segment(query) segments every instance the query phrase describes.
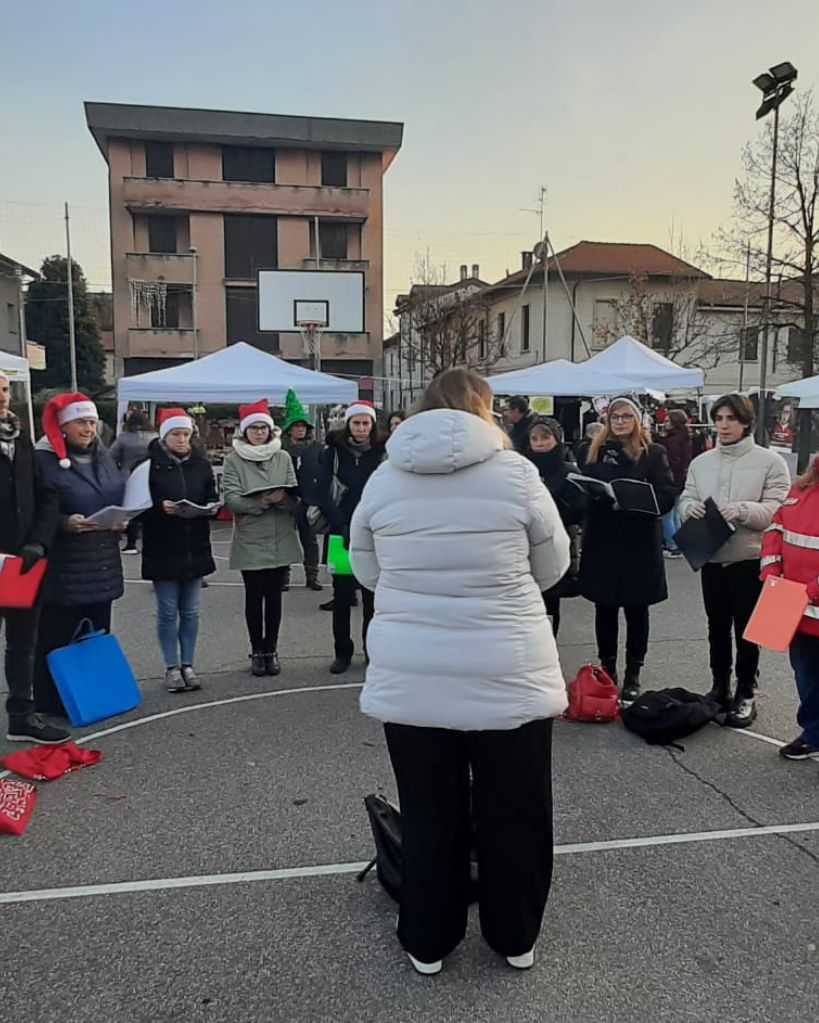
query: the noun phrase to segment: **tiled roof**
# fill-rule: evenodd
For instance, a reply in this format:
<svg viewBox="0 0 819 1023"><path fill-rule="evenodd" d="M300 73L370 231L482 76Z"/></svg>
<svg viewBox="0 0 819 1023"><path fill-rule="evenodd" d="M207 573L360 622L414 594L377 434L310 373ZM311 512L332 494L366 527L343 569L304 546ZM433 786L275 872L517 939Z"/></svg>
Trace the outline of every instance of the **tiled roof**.
<svg viewBox="0 0 819 1023"><path fill-rule="evenodd" d="M766 286L764 282L750 281L747 286L745 280L725 279L713 279L700 282L698 289L698 299L700 304L712 307L744 307L747 289L749 307L762 307L766 293ZM804 300L804 292L802 283L797 281L787 281L780 283L775 280L772 290L772 302L775 307L777 302L802 304Z"/></svg>

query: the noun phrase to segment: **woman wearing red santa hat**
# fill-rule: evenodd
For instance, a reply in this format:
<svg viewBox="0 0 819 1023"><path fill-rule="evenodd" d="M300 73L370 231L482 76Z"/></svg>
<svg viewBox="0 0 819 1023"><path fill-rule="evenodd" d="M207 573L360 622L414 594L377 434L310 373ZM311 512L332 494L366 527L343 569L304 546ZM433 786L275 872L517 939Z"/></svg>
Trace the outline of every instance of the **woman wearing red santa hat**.
<svg viewBox="0 0 819 1023"><path fill-rule="evenodd" d="M206 457L192 449L193 421L183 408L162 409L159 414L159 438L152 441L148 448L150 463L149 485L153 505L141 518L143 526L142 578L153 582L157 606L157 631L166 669L165 684L169 692L184 692L200 689L200 684L193 668L198 631L200 594L203 578L216 570L211 550L209 519L216 507L217 493L212 470ZM193 515L180 514L178 501L198 505L199 509L184 508Z"/></svg>
<svg viewBox="0 0 819 1023"><path fill-rule="evenodd" d="M360 400L346 408L344 428L328 435L326 448L322 455L321 474L319 481L320 505L334 535L341 535L346 546L349 542L351 520L367 482L385 457L385 446L377 437L376 412L372 402ZM343 674L350 666L355 651L351 633L351 611L358 583L354 577L334 575L333 580L333 627L335 658L330 668L332 674ZM362 639L366 656L366 637L374 606L374 593L362 587L363 627Z"/></svg>
<svg viewBox="0 0 819 1023"><path fill-rule="evenodd" d="M49 553L49 563L41 593L43 607L35 658L34 695L37 712L65 717L65 710L48 668L46 657L51 651L68 644L83 619L90 619L95 629L110 630L112 602L124 593L119 540L126 523L106 531L86 521L87 517L107 506L120 504L124 494L124 480L116 465L97 438L98 413L95 404L82 393L59 395L49 401L43 410L44 437L36 444L36 456L46 483L56 491L59 499L59 528Z"/></svg>
<svg viewBox="0 0 819 1023"><path fill-rule="evenodd" d="M281 448L281 431L274 424L265 399L250 405L240 406L238 436L233 439L233 450L225 460L223 482L225 503L234 515L234 528L229 567L241 571L245 588L245 616L251 647L251 670L254 676L278 675L281 669L277 652L277 645L282 613L282 591L289 567L302 559L293 513L298 506L297 478L290 455Z"/></svg>

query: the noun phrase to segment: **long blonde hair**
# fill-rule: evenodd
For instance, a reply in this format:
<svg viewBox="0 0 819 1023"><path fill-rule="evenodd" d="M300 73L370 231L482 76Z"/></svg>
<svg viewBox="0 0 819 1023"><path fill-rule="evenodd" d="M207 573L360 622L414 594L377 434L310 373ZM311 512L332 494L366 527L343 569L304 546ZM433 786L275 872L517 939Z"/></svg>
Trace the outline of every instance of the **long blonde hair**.
<svg viewBox="0 0 819 1023"><path fill-rule="evenodd" d="M498 425L492 411L493 393L485 380L476 373L467 369L458 367L446 370L433 379L427 387L413 410L413 414L439 409L451 409L466 412L477 416L497 429L503 438L505 447L511 447L511 442L508 436Z"/></svg>
<svg viewBox="0 0 819 1023"><path fill-rule="evenodd" d="M639 414L635 412L635 425L630 436L622 441L624 447L631 460L636 463L641 457L647 453L651 442L648 434L643 426ZM625 407L634 411L633 405L629 402L622 400L615 400L608 409L603 430L597 433L592 442L589 454L589 463L594 463L598 461L601 450L608 441L613 439L617 440L621 438L615 438L611 430L611 416L615 409Z"/></svg>

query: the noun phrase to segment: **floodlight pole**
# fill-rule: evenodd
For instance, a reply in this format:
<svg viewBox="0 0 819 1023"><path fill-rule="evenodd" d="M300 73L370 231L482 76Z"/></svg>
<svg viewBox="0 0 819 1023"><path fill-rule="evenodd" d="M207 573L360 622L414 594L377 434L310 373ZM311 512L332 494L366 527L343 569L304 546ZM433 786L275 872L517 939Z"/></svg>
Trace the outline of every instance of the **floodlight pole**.
<svg viewBox="0 0 819 1023"><path fill-rule="evenodd" d="M769 203L765 281L766 287L766 295L763 310L762 338L757 435L757 442L765 446L766 440L767 373L769 350L769 336L772 293L772 254L775 208L776 173L777 169L779 117L780 103L777 103L774 109L773 143L772 152L771 185Z"/></svg>

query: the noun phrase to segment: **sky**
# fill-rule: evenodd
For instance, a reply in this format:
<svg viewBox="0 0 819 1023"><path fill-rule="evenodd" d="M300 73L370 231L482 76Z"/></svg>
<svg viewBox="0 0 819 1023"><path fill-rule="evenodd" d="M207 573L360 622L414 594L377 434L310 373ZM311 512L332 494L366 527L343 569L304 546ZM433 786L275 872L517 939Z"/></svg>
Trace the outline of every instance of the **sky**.
<svg viewBox="0 0 819 1023"><path fill-rule="evenodd" d="M139 4L94 0L72 4L43 0L34 7L3 5L0 93L4 98L0 150L0 251L36 267L45 255L64 250L63 202L70 203L73 253L96 288L109 284L106 166L84 123L83 100L90 100L403 121L405 143L385 178L386 305L407 287L424 255L456 277L459 263L480 264L483 279L494 280L520 265L520 250L532 247L538 236L537 198L546 186L545 224L558 251L581 239L644 242L672 248L682 239L692 250L728 221L742 146L760 130L753 117L760 97L750 80L771 65L788 59L799 68L798 89L811 90L819 78L819 2L810 0L683 0L587 0L571 5L562 0L469 0L357 0L259 4L250 0L144 0Z"/></svg>

